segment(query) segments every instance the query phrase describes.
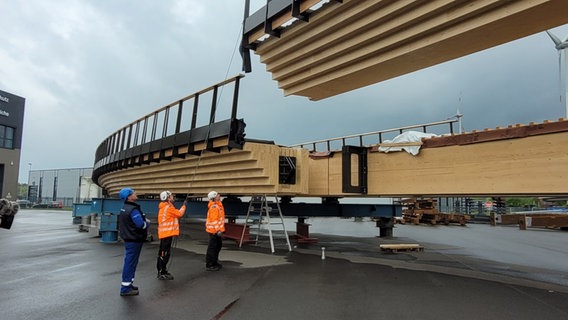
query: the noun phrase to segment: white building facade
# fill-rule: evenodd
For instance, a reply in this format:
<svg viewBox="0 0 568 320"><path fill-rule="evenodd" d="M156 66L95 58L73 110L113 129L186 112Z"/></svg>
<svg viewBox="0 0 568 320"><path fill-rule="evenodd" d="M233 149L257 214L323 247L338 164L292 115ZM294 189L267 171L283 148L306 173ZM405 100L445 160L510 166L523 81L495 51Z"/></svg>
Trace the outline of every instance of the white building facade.
<svg viewBox="0 0 568 320"><path fill-rule="evenodd" d="M102 196L102 189L92 182L91 178L93 169L91 168L71 168L68 169L34 170L30 171L28 179L28 200L35 204L43 204L54 207L60 206L65 207L70 207L74 203L78 203Z"/></svg>

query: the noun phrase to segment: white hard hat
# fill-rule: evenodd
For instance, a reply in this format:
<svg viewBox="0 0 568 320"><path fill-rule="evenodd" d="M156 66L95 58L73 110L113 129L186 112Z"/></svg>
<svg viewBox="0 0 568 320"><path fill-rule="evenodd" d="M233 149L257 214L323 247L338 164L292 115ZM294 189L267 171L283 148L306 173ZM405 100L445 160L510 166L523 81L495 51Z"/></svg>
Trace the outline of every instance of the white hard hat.
<svg viewBox="0 0 568 320"><path fill-rule="evenodd" d="M211 200L213 200L217 197L218 193L216 191L212 191L208 193L208 198Z"/></svg>
<svg viewBox="0 0 568 320"><path fill-rule="evenodd" d="M168 199L172 193L169 191L164 191L160 193L160 197L161 201L165 201L168 200Z"/></svg>

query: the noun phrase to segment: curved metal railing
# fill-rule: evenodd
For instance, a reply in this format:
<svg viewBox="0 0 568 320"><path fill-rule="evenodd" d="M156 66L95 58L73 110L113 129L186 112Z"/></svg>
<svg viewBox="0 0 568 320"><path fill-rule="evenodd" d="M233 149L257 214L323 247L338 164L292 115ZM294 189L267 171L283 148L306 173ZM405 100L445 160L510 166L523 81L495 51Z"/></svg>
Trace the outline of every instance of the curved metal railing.
<svg viewBox="0 0 568 320"><path fill-rule="evenodd" d="M245 76L240 74L171 103L126 125L109 136L98 146L95 155L93 174L93 180L98 184L99 177L105 173L137 165L164 160L169 160L173 157L183 157L187 154L198 154L204 150L214 150L220 148L218 144L213 145L213 140L226 139L225 143L220 144L231 148L241 148L244 143L244 130L245 124L242 119L237 119L237 111L240 79ZM228 85L234 85L230 116L228 120L216 121L219 91ZM211 101L208 124L198 127L198 119L200 98L206 95L210 95ZM188 101L193 101L192 105L191 122L184 114ZM165 153L166 149L172 152Z"/></svg>

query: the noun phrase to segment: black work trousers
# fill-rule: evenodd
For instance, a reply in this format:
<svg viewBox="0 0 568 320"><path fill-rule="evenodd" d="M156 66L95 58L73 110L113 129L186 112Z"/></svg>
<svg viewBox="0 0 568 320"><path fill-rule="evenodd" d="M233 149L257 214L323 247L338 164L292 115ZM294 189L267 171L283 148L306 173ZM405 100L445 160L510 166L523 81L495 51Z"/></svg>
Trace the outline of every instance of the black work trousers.
<svg viewBox="0 0 568 320"><path fill-rule="evenodd" d="M206 267L212 267L218 265L218 261L219 253L222 247L222 237L215 234L209 234L209 241L207 250L206 255Z"/></svg>
<svg viewBox="0 0 568 320"><path fill-rule="evenodd" d="M157 269L159 274L163 274L168 272L167 269L167 265L170 259L170 255L173 237L165 237L167 238L160 239L160 243L157 262Z"/></svg>

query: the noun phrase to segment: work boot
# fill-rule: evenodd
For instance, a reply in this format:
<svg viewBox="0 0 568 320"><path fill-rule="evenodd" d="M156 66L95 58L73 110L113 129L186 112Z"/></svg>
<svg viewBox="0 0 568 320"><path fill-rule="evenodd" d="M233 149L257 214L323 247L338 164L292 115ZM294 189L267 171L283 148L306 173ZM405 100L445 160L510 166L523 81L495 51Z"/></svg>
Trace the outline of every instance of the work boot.
<svg viewBox="0 0 568 320"><path fill-rule="evenodd" d="M131 289L139 291L138 290L140 289L138 287L133 285L132 283L130 286Z"/></svg>
<svg viewBox="0 0 568 320"><path fill-rule="evenodd" d="M132 289L125 291L121 291L120 294L122 296L134 296L139 294L139 291L134 289Z"/></svg>
<svg viewBox="0 0 568 320"><path fill-rule="evenodd" d="M214 265L212 266L206 267L206 271L219 271L221 269L218 265Z"/></svg>
<svg viewBox="0 0 568 320"><path fill-rule="evenodd" d="M174 279L173 275L172 275L167 272L162 272L164 273L159 273L157 277L160 280L172 280Z"/></svg>

